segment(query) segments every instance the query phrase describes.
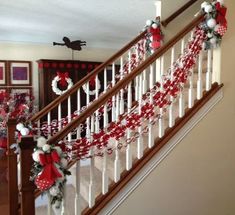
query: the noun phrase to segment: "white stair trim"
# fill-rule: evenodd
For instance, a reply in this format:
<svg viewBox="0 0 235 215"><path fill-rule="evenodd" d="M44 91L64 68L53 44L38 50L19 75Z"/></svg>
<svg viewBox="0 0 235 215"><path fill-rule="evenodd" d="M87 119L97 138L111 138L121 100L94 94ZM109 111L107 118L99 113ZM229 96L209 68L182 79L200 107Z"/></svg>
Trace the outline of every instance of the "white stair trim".
<svg viewBox="0 0 235 215"><path fill-rule="evenodd" d="M121 190L108 204L108 205L103 208L99 215L108 215L112 214L121 203L134 191L143 180L147 177L174 148L193 128L218 102L223 98L223 93L222 89L220 89L198 112L184 125L178 133L174 135L166 145L147 163L128 183L125 187L125 189Z"/></svg>

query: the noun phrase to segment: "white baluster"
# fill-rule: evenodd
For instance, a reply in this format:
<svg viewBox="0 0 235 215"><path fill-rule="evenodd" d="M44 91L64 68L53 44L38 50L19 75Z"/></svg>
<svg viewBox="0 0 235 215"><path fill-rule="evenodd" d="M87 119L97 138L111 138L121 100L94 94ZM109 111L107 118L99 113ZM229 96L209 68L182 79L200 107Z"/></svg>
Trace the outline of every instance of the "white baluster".
<svg viewBox="0 0 235 215"><path fill-rule="evenodd" d="M120 114L123 114L124 112L124 91L125 90L121 89L120 96L121 96L120 101ZM121 70L120 71L120 79L122 80L124 76L123 71L122 67L123 69L123 57L121 57L120 62L120 66Z"/></svg>
<svg viewBox="0 0 235 215"><path fill-rule="evenodd" d="M220 46L214 49L212 49L213 56L212 57L212 71L213 69L212 74L212 83L218 82L216 83L221 84L221 48Z"/></svg>
<svg viewBox="0 0 235 215"><path fill-rule="evenodd" d="M137 140L137 157L138 159L142 158L143 154L143 137L141 133L142 133L142 124L141 122L139 128L138 126L138 131L140 135ZM139 92L138 96L139 94L138 102L139 104L138 109L138 113L141 114L142 100L143 87L142 86L142 72L139 76Z"/></svg>
<svg viewBox="0 0 235 215"><path fill-rule="evenodd" d="M75 183L75 215L81 215L81 203L80 188L80 176L81 178L80 171L80 161L79 159L76 163L76 168Z"/></svg>
<svg viewBox="0 0 235 215"><path fill-rule="evenodd" d="M159 110L160 117L158 123L159 121L159 130L158 134L159 138L163 137L164 135L164 123L163 114L163 110L161 107ZM162 56L161 59L160 66L161 64L160 69L160 73L161 77L160 82L160 89L162 93L163 89L163 82L164 66L164 56Z"/></svg>
<svg viewBox="0 0 235 215"><path fill-rule="evenodd" d="M193 81L194 75L194 68L192 68L190 74L189 79L189 83L188 98L188 108L192 108L194 104L194 88L193 83L194 85ZM194 33L192 30L191 35L191 39L193 39Z"/></svg>
<svg viewBox="0 0 235 215"><path fill-rule="evenodd" d="M75 215L81 215L81 203L80 186L80 177L81 179L80 170L80 161L79 159L76 163L76 167L75 184ZM77 112L78 114L81 108L80 93L80 89L78 89L77 94ZM81 130L79 126L77 129L77 133L76 135L78 140L81 136Z"/></svg>
<svg viewBox="0 0 235 215"><path fill-rule="evenodd" d="M138 101L139 95L138 97L139 92L138 88L139 90L139 80L138 75L135 79L135 101ZM139 56L138 57L139 54L137 48L135 51L137 52L135 52L136 58L136 63L138 66L138 62Z"/></svg>
<svg viewBox="0 0 235 215"><path fill-rule="evenodd" d="M179 117L183 117L185 113L185 106L184 91L183 93L184 88L184 84L181 84L182 88L180 89L179 98ZM181 55L182 53L183 55L184 51L185 42L184 37L181 42Z"/></svg>
<svg viewBox="0 0 235 215"><path fill-rule="evenodd" d="M58 130L60 131L62 127L62 122L61 121L62 117L61 104L61 102L58 106Z"/></svg>
<svg viewBox="0 0 235 215"><path fill-rule="evenodd" d="M108 191L108 181L107 164L107 153L108 152L104 151L103 158L102 181L102 194L106 194ZM107 107L107 103L105 103L104 108L103 121L103 125L104 129L107 127L108 123L108 118ZM107 70L105 70L104 73L104 92L108 91L107 90ZM96 132L98 132L97 130Z"/></svg>
<svg viewBox="0 0 235 215"><path fill-rule="evenodd" d="M159 57L156 61L156 65L155 80L156 82L160 82L161 78L161 60Z"/></svg>
<svg viewBox="0 0 235 215"><path fill-rule="evenodd" d="M53 209L51 203L52 198L50 194L47 194L48 199L47 206L47 215L52 215L53 213Z"/></svg>
<svg viewBox="0 0 235 215"><path fill-rule="evenodd" d="M115 108L116 110L115 103L115 96L113 96L112 99L112 121L115 121L116 112ZM115 84L115 65L113 62L112 67L112 88Z"/></svg>
<svg viewBox="0 0 235 215"><path fill-rule="evenodd" d="M126 149L126 169L129 170L131 169L132 165L132 153L131 146L129 143ZM127 111L129 115L131 110L132 104L132 91L131 87L132 83L129 83L128 88L127 105ZM129 60L129 66L128 71L130 74L131 70L131 63L130 65L131 59L131 52L130 50L128 54ZM131 137L131 130L129 129L127 129L127 139L130 139Z"/></svg>
<svg viewBox="0 0 235 215"><path fill-rule="evenodd" d="M161 17L161 10L162 6L161 5L161 1L157 0L159 1L155 1L156 13L156 17L159 17L157 16Z"/></svg>
<svg viewBox="0 0 235 215"><path fill-rule="evenodd" d="M206 81L206 91L209 91L211 89L212 75L212 50L209 49L208 51L207 62L207 66Z"/></svg>
<svg viewBox="0 0 235 215"><path fill-rule="evenodd" d="M188 99L188 107L191 108L193 107L194 103L194 90L193 83L194 69L191 70L191 75L189 77L189 84Z"/></svg>
<svg viewBox="0 0 235 215"><path fill-rule="evenodd" d="M94 206L95 202L95 193L94 176L94 170L95 166L94 161L94 152L92 147L90 150L91 159L90 168L90 175L89 192L89 206L90 208ZM89 129L91 133L90 132L89 139L87 140L93 141L94 127L94 115L92 115L91 118L91 129Z"/></svg>
<svg viewBox="0 0 235 215"><path fill-rule="evenodd" d="M95 132L98 133L100 128L99 127L99 110L97 109L95 113ZM95 82L96 82L95 95L96 100L98 99L99 95L99 91L98 84L99 80L98 75L96 75ZM107 71L105 67L104 72L104 84L106 84L105 87L107 84Z"/></svg>
<svg viewBox="0 0 235 215"><path fill-rule="evenodd" d="M153 117L150 117L148 125L148 147L151 148L153 147L154 143L154 137L153 124L152 126L151 122L153 119ZM151 63L150 68L150 76L149 80L150 94L150 104L153 104L153 92L152 94L151 90L153 87L153 66Z"/></svg>
<svg viewBox="0 0 235 215"><path fill-rule="evenodd" d="M131 169L132 165L132 153L131 144L128 144L126 150L126 169L129 170ZM132 104L132 97L131 82L128 86L128 99L127 97L128 101L127 102L128 113L129 115L131 110ZM127 139L130 139L131 137L131 130L129 129L127 129Z"/></svg>
<svg viewBox="0 0 235 215"><path fill-rule="evenodd" d="M77 114L80 114L81 104L81 96L80 98L81 94L80 93L80 89L78 89L77 92ZM80 138L80 134L81 130L79 126L77 129L77 139Z"/></svg>
<svg viewBox="0 0 235 215"><path fill-rule="evenodd" d="M72 122L71 121L71 97L69 96L67 101L68 103L67 102L68 106L68 123ZM72 138L72 136L70 132L68 135L68 141L70 142Z"/></svg>
<svg viewBox="0 0 235 215"><path fill-rule="evenodd" d="M170 128L174 126L175 122L174 111L173 113L174 107L174 103L173 105L174 97L172 96L170 96L170 99L171 103L169 107L169 126ZM173 68L173 66L175 59L175 47L173 46L171 50L171 68ZM174 77L173 73L175 72L172 69L171 74L171 81L173 81Z"/></svg>
<svg viewBox="0 0 235 215"><path fill-rule="evenodd" d="M48 112L47 117L48 131L48 140L51 136L52 134L51 131L52 133L51 128L51 112Z"/></svg>
<svg viewBox="0 0 235 215"><path fill-rule="evenodd" d="M142 74L143 74L143 78L142 83L143 81L142 85L143 89L143 93L146 93L147 91L147 82L146 71L147 73L146 69L145 69ZM145 53L143 59L145 62L146 58L146 54Z"/></svg>
<svg viewBox="0 0 235 215"><path fill-rule="evenodd" d="M197 88L197 98L198 100L202 98L202 60L203 56L202 55L202 51L199 55L198 62L198 73Z"/></svg>
<svg viewBox="0 0 235 215"><path fill-rule="evenodd" d="M115 143L116 147L115 152L114 170L114 181L117 182L120 180L120 159L118 146L118 142L116 139ZM116 96L116 113L115 117L116 121L118 121L119 115L119 92Z"/></svg>

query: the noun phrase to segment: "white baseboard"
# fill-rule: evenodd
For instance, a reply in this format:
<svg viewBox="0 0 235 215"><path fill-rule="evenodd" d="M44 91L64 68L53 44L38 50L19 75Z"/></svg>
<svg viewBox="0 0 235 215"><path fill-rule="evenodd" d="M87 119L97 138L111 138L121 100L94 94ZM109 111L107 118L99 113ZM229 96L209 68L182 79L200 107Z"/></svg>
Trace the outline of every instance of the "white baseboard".
<svg viewBox="0 0 235 215"><path fill-rule="evenodd" d="M173 137L155 156L143 167L141 171L136 174L135 177L130 180L124 189L119 192L108 204L105 208L103 208L99 215L108 215L112 214L119 205L135 190L138 186L160 163L174 148L193 128L218 102L223 98L223 93L222 89L220 89L198 112L187 122L177 134L173 136Z"/></svg>

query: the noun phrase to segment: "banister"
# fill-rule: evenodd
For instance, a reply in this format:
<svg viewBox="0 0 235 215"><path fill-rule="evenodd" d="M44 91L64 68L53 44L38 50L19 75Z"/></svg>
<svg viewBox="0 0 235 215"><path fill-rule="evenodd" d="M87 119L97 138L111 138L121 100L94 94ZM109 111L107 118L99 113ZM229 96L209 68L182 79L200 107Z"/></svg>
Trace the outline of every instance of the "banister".
<svg viewBox="0 0 235 215"><path fill-rule="evenodd" d="M165 27L172 21L182 13L188 8L196 2L199 0L190 0L181 7L167 18L160 23Z"/></svg>
<svg viewBox="0 0 235 215"><path fill-rule="evenodd" d="M111 57L105 62L100 65L96 68L94 70L79 81L71 88L67 91L61 96L58 97L45 107L36 114L30 119L31 122L35 122L44 116L49 112L59 105L62 102L66 99L72 94L74 93L86 83L95 75L96 75L100 72L107 66L124 53L129 49L141 39L143 38L147 31L146 30L142 32L130 42Z"/></svg>
<svg viewBox="0 0 235 215"><path fill-rule="evenodd" d="M105 62L100 65L96 68L93 71L83 78L65 93L61 96L58 97L45 107L36 114L29 121L34 122L38 120L44 116L53 109L66 99L72 94L76 92L79 88L89 81L89 80L92 76L96 75L100 72L117 58L119 57L135 44L137 42L146 34L146 31L144 31L135 38L125 46L119 51L111 57ZM165 27L173 20L188 8L198 0L191 0L185 4L175 12L167 18L160 23Z"/></svg>
<svg viewBox="0 0 235 215"><path fill-rule="evenodd" d="M74 129L81 123L87 119L87 117L88 117L100 107L104 104L113 96L123 88L145 69L158 58L164 54L167 51L182 38L188 33L204 19L204 14L201 14L201 15L197 17L192 21L175 36L142 63L130 73L127 75L121 80L113 87L101 96L89 106L87 107L86 111L82 112L78 117L74 119L68 124L58 132L49 139L48 142L50 144L55 143L59 141L63 138Z"/></svg>

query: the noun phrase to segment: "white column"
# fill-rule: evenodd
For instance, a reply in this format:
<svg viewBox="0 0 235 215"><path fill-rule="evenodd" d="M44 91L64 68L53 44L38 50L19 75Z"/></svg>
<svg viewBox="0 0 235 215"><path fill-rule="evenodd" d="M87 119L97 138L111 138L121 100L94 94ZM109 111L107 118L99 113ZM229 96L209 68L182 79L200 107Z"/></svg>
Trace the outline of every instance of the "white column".
<svg viewBox="0 0 235 215"><path fill-rule="evenodd" d="M185 106L184 102L185 104L184 94L183 89L184 91L184 84L182 84L182 89L180 89L179 98L179 117L183 117L185 113ZM181 42L181 54L185 53L184 52L184 50L185 42L184 37Z"/></svg>
<svg viewBox="0 0 235 215"><path fill-rule="evenodd" d="M198 62L198 73L197 88L197 98L198 100L202 98L202 59L203 55L202 57L202 51L199 55Z"/></svg>
<svg viewBox="0 0 235 215"><path fill-rule="evenodd" d="M132 145L128 144L126 150L126 169L129 170L131 169L132 165L132 151L131 146ZM129 83L128 87L127 102L127 112L129 115L131 110L132 104L132 89L131 87L132 83ZM131 51L128 52L129 66L128 71L130 74L131 70L131 63L130 65L131 59ZM127 129L127 139L130 139L131 137L131 130L129 129Z"/></svg>
<svg viewBox="0 0 235 215"><path fill-rule="evenodd" d="M213 53L212 60L213 58L212 65L213 63L212 70L212 83L218 82L216 83L221 84L221 47L217 47L216 49L213 49Z"/></svg>
<svg viewBox="0 0 235 215"><path fill-rule="evenodd" d="M212 50L209 49L207 55L207 66L206 81L206 91L209 91L211 89L212 75Z"/></svg>
<svg viewBox="0 0 235 215"><path fill-rule="evenodd" d="M174 126L175 122L175 120L173 112L174 106L173 102L174 98L173 96L170 96L170 99L171 103L169 107L169 126L170 128ZM171 50L171 68L173 68L173 66L175 59L175 47L173 46ZM171 80L172 82L174 78L173 73L174 72L172 69L171 74Z"/></svg>
<svg viewBox="0 0 235 215"><path fill-rule="evenodd" d="M108 182L107 165L107 153L108 152L104 151L103 158L102 181L102 194L106 194L108 191ZM107 103L105 103L104 108L103 121L103 125L104 129L107 127L108 123L108 118L107 107ZM107 90L107 70L105 70L104 77L104 92L108 91ZM96 132L98 132L97 129Z"/></svg>
<svg viewBox="0 0 235 215"><path fill-rule="evenodd" d="M158 134L159 138L163 137L165 132L164 129L163 111L163 108L160 108L159 111L161 117L160 117L158 121L159 125L159 129ZM161 58L160 69L160 76L161 74L160 85L161 85L160 90L163 91L163 82L164 66L164 54Z"/></svg>
<svg viewBox="0 0 235 215"><path fill-rule="evenodd" d="M162 11L161 1L157 0L159 1L155 1L156 13L156 17L159 17L157 16L161 17L161 9Z"/></svg>
<svg viewBox="0 0 235 215"><path fill-rule="evenodd" d="M138 131L140 135L138 139L137 140L137 158L140 159L143 155L143 137L141 133L142 133L142 124L141 122L139 128L138 126ZM138 113L141 114L142 100L143 89L142 84L142 72L139 76L139 87L138 102L139 104L138 109Z"/></svg>
<svg viewBox="0 0 235 215"><path fill-rule="evenodd" d="M153 119L153 117L150 117L148 125L148 147L151 148L153 147L154 143L154 137L153 124L152 126L151 122ZM153 92L152 94L151 90L153 87L153 66L151 63L150 68L150 76L149 80L150 92L150 104L153 104Z"/></svg>
<svg viewBox="0 0 235 215"><path fill-rule="evenodd" d="M89 192L89 201L88 203L90 208L94 206L95 202L95 194L94 177L94 170L95 166L94 161L94 157L93 146L90 150L91 159L89 160L91 160L90 167L90 175ZM91 118L91 127L90 132L91 132L89 136L89 130L88 132L88 136L91 138L88 138L88 140L93 141L94 127L94 115L92 115Z"/></svg>

